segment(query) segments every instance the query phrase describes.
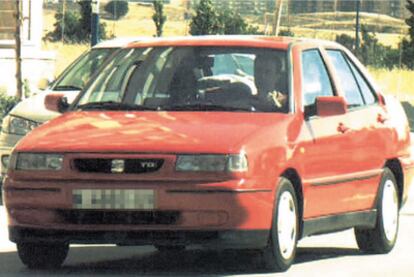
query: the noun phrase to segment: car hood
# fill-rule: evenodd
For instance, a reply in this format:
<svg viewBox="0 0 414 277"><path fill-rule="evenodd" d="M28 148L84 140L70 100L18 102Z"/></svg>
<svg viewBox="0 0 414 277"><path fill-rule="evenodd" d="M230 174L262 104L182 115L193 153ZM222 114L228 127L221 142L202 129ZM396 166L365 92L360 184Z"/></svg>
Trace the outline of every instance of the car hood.
<svg viewBox="0 0 414 277"><path fill-rule="evenodd" d="M278 123L287 118L287 114L265 113L206 112L95 112L70 112L41 126L33 131L20 142L16 148L17 151L49 152L110 152L193 153L237 153L252 135L258 135L269 131L276 132Z"/></svg>
<svg viewBox="0 0 414 277"><path fill-rule="evenodd" d="M16 116L40 123L43 123L62 114L55 112L46 109L44 103L46 95L53 93L63 93L68 99L70 103L77 95L80 91L53 91L47 90L49 91L44 91L30 97L17 104L9 113L11 115Z"/></svg>

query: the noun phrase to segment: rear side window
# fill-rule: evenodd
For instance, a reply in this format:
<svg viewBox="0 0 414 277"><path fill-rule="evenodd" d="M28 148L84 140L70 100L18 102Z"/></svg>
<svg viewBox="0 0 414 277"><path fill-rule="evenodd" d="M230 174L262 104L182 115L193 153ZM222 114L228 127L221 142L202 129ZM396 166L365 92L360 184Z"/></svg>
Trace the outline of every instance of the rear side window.
<svg viewBox="0 0 414 277"><path fill-rule="evenodd" d="M334 50L328 50L327 52L330 57L338 75L338 78L343 91L349 108L362 106L364 103L360 90L349 64L345 59L344 55L340 51Z"/></svg>
<svg viewBox="0 0 414 277"><path fill-rule="evenodd" d="M373 91L370 87L367 82L352 62L349 62L349 63L354 74L364 99L366 105L370 105L375 103L376 102L376 98L374 95Z"/></svg>
<svg viewBox="0 0 414 277"><path fill-rule="evenodd" d="M315 49L302 52L302 73L303 87L304 107L314 105L316 97L321 96L332 96L333 92L332 87L329 76L319 51Z"/></svg>

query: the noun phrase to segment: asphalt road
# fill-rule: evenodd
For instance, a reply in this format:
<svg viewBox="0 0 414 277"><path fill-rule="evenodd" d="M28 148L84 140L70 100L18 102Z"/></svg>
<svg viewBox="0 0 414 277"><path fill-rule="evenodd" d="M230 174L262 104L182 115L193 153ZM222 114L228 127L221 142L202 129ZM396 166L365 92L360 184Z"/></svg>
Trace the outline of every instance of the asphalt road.
<svg viewBox="0 0 414 277"><path fill-rule="evenodd" d="M0 276L61 276L65 275L82 276L118 276L122 275L139 276L224 276L269 276L278 274L264 271L261 267L261 260L258 253L230 251L214 252L193 248L180 253L159 253L152 247L83 246L77 245L71 247L69 255L61 269L50 271L32 271L25 268L21 263L17 255L15 245L8 241L4 208L0 207ZM362 254L358 250L351 230L333 234L309 237L300 241L296 262L287 273L279 274L286 276L408 276L414 276L413 252L414 246L414 190L412 190L412 197L401 212L399 236L397 243L393 251L386 255L370 255Z"/></svg>

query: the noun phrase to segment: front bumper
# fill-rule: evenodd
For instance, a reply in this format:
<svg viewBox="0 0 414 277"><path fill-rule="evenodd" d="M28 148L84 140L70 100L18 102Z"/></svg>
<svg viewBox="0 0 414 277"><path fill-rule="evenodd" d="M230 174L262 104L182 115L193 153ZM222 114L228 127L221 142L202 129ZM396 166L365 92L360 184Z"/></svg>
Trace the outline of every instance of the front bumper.
<svg viewBox="0 0 414 277"><path fill-rule="evenodd" d="M128 232L124 231L77 231L55 230L38 229L15 227L9 227L9 237L12 242L33 242L37 243L46 242L57 242L87 244L107 244L130 245L197 245L212 249L258 249L266 247L269 236L269 231L265 230L231 231L225 231L221 230L215 231L167 231L163 230L151 231L132 231Z"/></svg>
<svg viewBox="0 0 414 277"><path fill-rule="evenodd" d="M273 190L264 188L257 188L255 181L235 180L204 184L188 183L126 182L101 182L97 183L84 181L73 183L63 181L41 182L36 186L30 181L12 181L7 177L4 195L9 219L10 241L27 241L59 240L71 243L100 243L141 245L146 244L198 244L215 248L261 248L267 245L273 214ZM153 211L97 210L83 210L74 208L73 190L81 188L114 189L153 189L156 195L157 205ZM177 217L172 220L162 221L163 216L171 213ZM88 217L84 212L96 213L96 216ZM144 214L141 219L140 214Z"/></svg>

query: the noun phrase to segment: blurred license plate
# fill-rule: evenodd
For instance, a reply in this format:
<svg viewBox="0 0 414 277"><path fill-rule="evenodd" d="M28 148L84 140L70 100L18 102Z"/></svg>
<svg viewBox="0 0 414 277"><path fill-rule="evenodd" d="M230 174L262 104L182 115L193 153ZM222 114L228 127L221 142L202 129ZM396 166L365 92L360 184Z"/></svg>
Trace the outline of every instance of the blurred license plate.
<svg viewBox="0 0 414 277"><path fill-rule="evenodd" d="M127 209L150 210L155 209L155 201L154 190L149 190L143 189L139 190L119 189L78 189L72 191L73 208L78 209Z"/></svg>

